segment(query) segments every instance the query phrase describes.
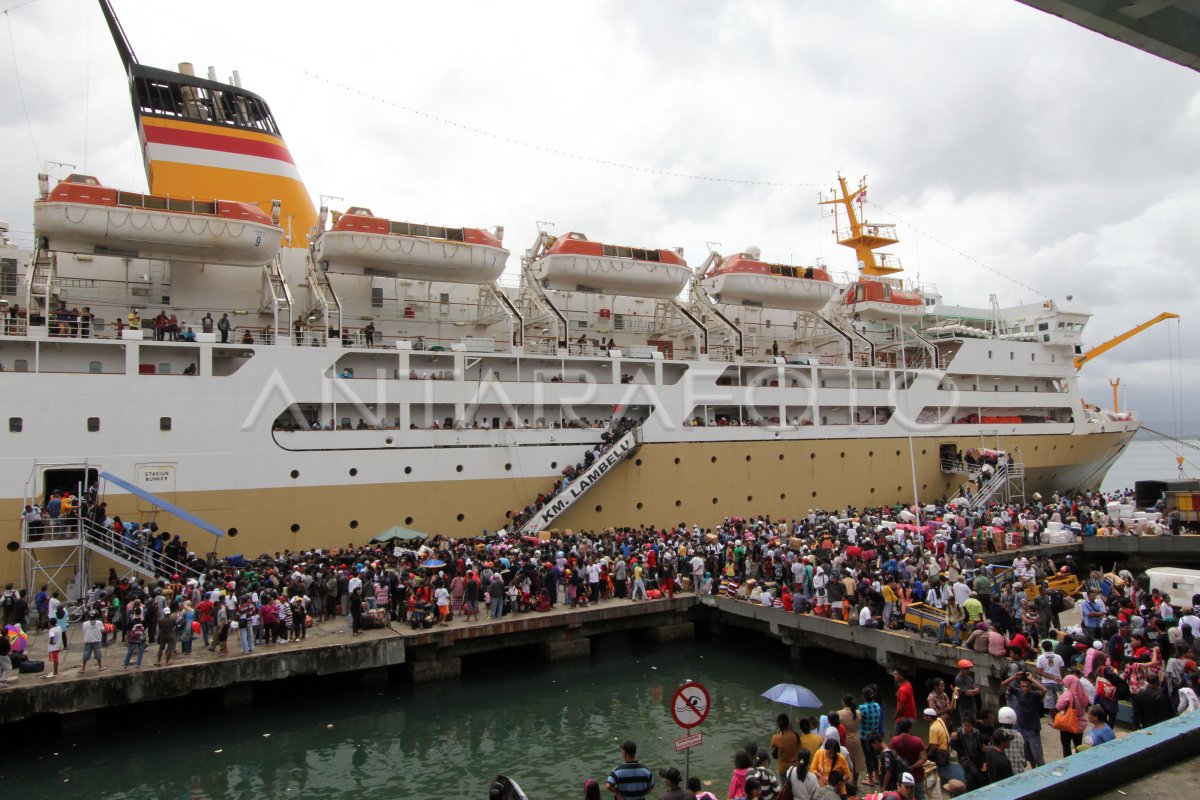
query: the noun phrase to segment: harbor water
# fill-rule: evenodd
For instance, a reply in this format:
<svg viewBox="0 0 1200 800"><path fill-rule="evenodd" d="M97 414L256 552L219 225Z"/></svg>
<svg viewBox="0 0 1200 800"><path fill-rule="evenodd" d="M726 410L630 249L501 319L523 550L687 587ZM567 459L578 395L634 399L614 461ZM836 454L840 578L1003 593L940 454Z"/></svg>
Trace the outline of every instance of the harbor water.
<svg viewBox="0 0 1200 800"><path fill-rule="evenodd" d="M878 683L886 699L893 696L892 682L880 667L816 651L809 663L791 667L786 649L773 640L736 631L712 640L649 646L621 636L594 638L592 658L540 665L518 650L466 663L462 681L413 687L400 683L366 687L333 682L282 684L251 708L221 711L204 704L125 709L101 720L98 733L10 743L8 765L0 771L0 793L33 797L70 796L140 800L219 798L463 798L485 798L488 780L499 771L515 779L533 800L580 797L586 778L602 780L620 760L619 743L631 737L639 744L639 759L655 770L672 764L683 770L683 754L674 752L674 740L686 733L673 722L669 708L673 693L686 679L704 683L710 692L713 710L699 730L705 741L692 752L691 770L724 798L737 749L750 739L768 749L776 714L788 709L758 696L777 682L797 682L815 691L829 710L839 707L843 693L858 695L867 683Z"/></svg>

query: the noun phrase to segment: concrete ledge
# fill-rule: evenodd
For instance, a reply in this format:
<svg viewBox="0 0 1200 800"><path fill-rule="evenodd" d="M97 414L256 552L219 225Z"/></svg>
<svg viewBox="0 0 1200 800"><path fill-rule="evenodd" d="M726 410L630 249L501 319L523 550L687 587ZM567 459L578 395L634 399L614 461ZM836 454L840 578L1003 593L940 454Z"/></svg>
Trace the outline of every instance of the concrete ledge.
<svg viewBox="0 0 1200 800"><path fill-rule="evenodd" d="M589 657L591 652L591 641L586 637L556 640L544 642L540 647L542 658L547 661L557 661Z"/></svg>
<svg viewBox="0 0 1200 800"><path fill-rule="evenodd" d="M990 800L1056 800L1091 797L1136 779L1151 776L1155 771L1195 755L1200 747L1200 713L1193 712L1090 749L1067 758L987 786L984 792Z"/></svg>
<svg viewBox="0 0 1200 800"><path fill-rule="evenodd" d="M226 689L225 704L241 705L252 699L252 683L298 676L318 676L356 671L404 663L406 650L404 638L391 635L385 637L306 649L283 650L251 655L231 655L224 659L197 663L178 663L169 667L155 668L151 656L142 670L121 670L115 652L110 655L110 668L103 674L76 680L30 681L5 690L0 708L0 725L16 722L41 714L60 715L117 706L176 698L207 689Z"/></svg>

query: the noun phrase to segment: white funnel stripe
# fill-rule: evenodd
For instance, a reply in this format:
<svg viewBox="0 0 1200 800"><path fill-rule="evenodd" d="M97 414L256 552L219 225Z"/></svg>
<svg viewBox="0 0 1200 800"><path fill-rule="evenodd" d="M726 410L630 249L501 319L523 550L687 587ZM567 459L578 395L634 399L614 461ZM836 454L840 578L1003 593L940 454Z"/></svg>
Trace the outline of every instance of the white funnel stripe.
<svg viewBox="0 0 1200 800"><path fill-rule="evenodd" d="M276 159L252 155L224 152L208 149L156 143L146 143L146 158L152 162L170 162L264 174L270 174L289 178L301 182L300 173L294 165Z"/></svg>

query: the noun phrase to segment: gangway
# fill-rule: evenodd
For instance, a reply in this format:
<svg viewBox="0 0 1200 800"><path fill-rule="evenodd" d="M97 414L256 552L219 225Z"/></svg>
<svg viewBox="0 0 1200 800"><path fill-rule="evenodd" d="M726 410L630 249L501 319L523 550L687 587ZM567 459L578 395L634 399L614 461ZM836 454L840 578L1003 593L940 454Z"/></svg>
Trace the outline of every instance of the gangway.
<svg viewBox="0 0 1200 800"><path fill-rule="evenodd" d="M614 445L574 479L562 487L558 494L552 497L524 523L516 533L520 536L531 536L548 528L553 521L568 510L576 502L627 458L638 450L642 442L641 427L634 427L617 441Z"/></svg>

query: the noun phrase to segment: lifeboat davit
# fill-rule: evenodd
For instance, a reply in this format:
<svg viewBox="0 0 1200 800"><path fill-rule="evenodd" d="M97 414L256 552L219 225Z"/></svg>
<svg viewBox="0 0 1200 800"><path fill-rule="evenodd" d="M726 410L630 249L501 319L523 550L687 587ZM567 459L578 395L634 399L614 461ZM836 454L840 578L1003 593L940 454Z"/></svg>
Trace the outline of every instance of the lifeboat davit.
<svg viewBox="0 0 1200 800"><path fill-rule="evenodd" d="M589 291L609 294L664 299L676 298L692 275L692 271L678 252L666 249L652 250L612 245L589 241L584 234L572 232L555 239L530 265L531 273L547 288L560 291Z"/></svg>
<svg viewBox="0 0 1200 800"><path fill-rule="evenodd" d="M889 283L880 280L860 279L849 288L842 302L849 312L866 321L895 324L915 324L924 316L926 305L923 297L918 293L900 290Z"/></svg>
<svg viewBox="0 0 1200 800"><path fill-rule="evenodd" d="M266 213L253 204L225 200L203 201L125 192L103 186L94 177L71 174L34 205L35 231L46 249L59 252L256 267L272 261L280 249L283 232Z"/></svg>
<svg viewBox="0 0 1200 800"><path fill-rule="evenodd" d="M755 247L746 252L727 257L704 277L702 284L704 289L716 302L737 305L745 305L799 311L819 311L837 294L838 288L833 282L828 272L818 267L803 267L772 264L761 261Z"/></svg>
<svg viewBox="0 0 1200 800"><path fill-rule="evenodd" d="M474 228L451 228L395 221L375 216L368 208L352 207L321 235L316 246L316 259L333 272L358 272L365 270L416 280L476 284L492 284L504 271L509 251L503 248L499 237L491 232Z"/></svg>

